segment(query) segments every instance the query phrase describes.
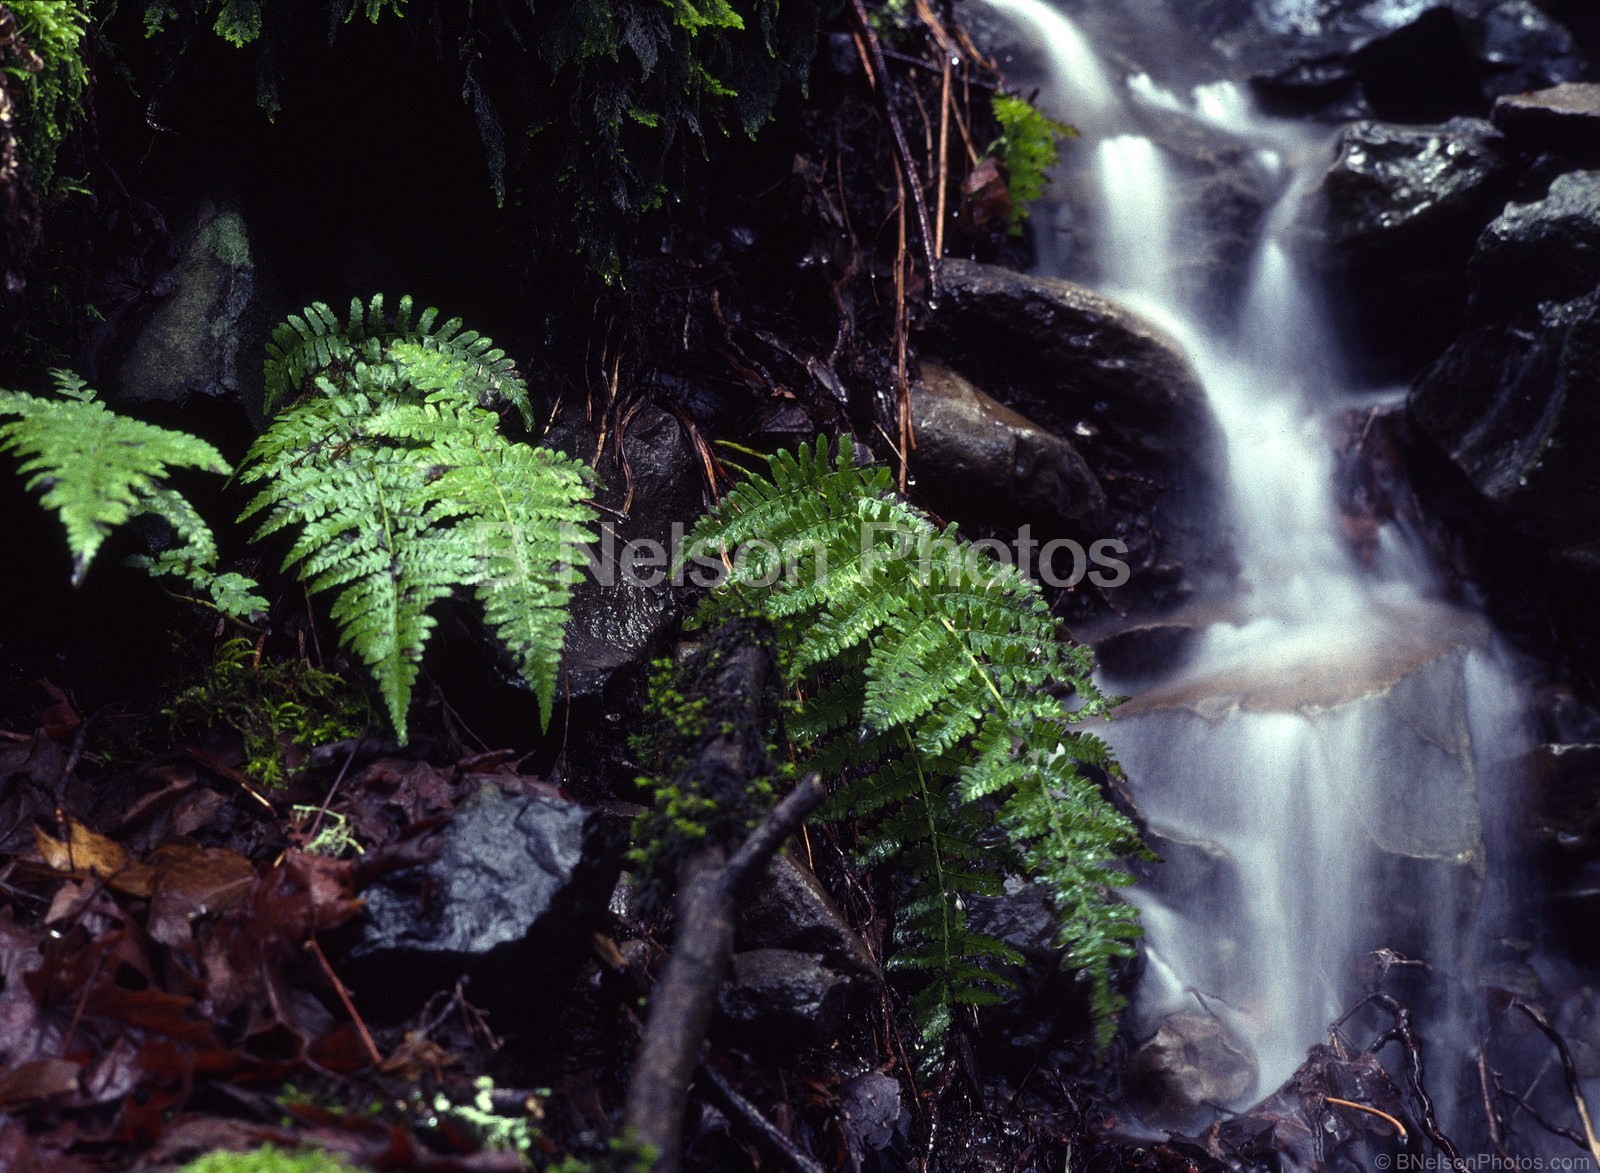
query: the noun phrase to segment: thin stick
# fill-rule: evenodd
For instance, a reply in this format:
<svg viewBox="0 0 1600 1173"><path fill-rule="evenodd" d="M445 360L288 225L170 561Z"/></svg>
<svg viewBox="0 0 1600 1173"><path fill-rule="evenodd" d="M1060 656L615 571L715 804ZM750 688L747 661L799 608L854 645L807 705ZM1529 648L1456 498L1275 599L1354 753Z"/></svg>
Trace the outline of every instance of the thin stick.
<svg viewBox="0 0 1600 1173"><path fill-rule="evenodd" d="M1566 1042L1543 1015L1519 998L1512 997L1510 1004L1524 1013L1557 1049L1563 1072L1581 1124L1586 1147L1596 1163L1600 1165L1600 1143L1596 1137L1589 1112L1582 1094L1575 1065Z"/></svg>
<svg viewBox="0 0 1600 1173"><path fill-rule="evenodd" d="M801 1150L770 1121L756 1106L739 1094L727 1080L708 1063L700 1064L699 1073L706 1081L707 1089L728 1113L746 1125L765 1146L778 1155L797 1173L825 1173L824 1167Z"/></svg>
<svg viewBox="0 0 1600 1173"><path fill-rule="evenodd" d="M305 947L313 954L353 1023L375 1067L382 1065L383 1059L367 1027L355 1007L346 988L334 972L324 953L314 938L309 938L305 943Z"/></svg>
<svg viewBox="0 0 1600 1173"><path fill-rule="evenodd" d="M1396 1131L1400 1140L1405 1141L1408 1137L1408 1133L1403 1123L1392 1115L1370 1106L1331 1096L1324 1096L1324 1102L1364 1112L1378 1117L1389 1123Z"/></svg>
<svg viewBox="0 0 1600 1173"><path fill-rule="evenodd" d="M901 171L911 192L918 218L931 288L937 291L939 268L927 208L903 128L894 109L887 68L880 44L873 29L863 0L850 0L860 29L860 35L871 58L872 70L868 76L875 79L875 87L890 129Z"/></svg>

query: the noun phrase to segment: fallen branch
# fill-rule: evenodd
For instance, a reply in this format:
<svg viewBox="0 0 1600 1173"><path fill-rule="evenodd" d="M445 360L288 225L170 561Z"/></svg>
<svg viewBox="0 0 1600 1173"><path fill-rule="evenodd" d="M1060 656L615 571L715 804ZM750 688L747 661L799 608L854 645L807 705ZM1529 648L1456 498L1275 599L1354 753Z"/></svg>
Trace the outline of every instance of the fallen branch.
<svg viewBox="0 0 1600 1173"><path fill-rule="evenodd" d="M825 1173L824 1167L801 1150L751 1103L738 1093L728 1081L709 1064L701 1064L700 1072L706 1083L708 1093L729 1116L745 1125L765 1148L798 1173Z"/></svg>
<svg viewBox="0 0 1600 1173"><path fill-rule="evenodd" d="M715 1008L717 993L729 965L737 899L744 887L827 794L820 776L812 773L780 803L729 858L721 846L708 846L690 859L680 876L673 947L665 971L652 997L646 1029L627 1098L625 1125L634 1140L655 1150L657 1173L674 1173L679 1167L683 1116L691 1082Z"/></svg>
<svg viewBox="0 0 1600 1173"><path fill-rule="evenodd" d="M1379 1036L1369 1049L1374 1054L1391 1040L1399 1043L1405 1052L1408 1082L1416 1100L1423 1131L1459 1173L1467 1173L1468 1168L1456 1146L1439 1128L1431 1098L1426 1089L1424 1068L1420 1038L1413 1027L1410 1009L1388 994L1374 991L1357 1006L1369 1003L1380 1006L1393 1016L1394 1026Z"/></svg>
<svg viewBox="0 0 1600 1173"><path fill-rule="evenodd" d="M1510 1006L1522 1011L1557 1050L1569 1092L1572 1097L1583 1131L1584 1144L1596 1164L1600 1164L1600 1144L1597 1140L1588 1109L1582 1094L1575 1065L1569 1049L1564 1039L1542 1014L1521 999L1513 996L1510 1000Z"/></svg>

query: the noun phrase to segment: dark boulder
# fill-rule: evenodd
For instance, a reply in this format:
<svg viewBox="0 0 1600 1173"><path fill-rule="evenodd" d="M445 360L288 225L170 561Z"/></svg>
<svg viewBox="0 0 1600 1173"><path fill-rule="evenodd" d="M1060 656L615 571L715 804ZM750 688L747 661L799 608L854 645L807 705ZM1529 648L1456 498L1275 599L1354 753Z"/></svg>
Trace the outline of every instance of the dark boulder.
<svg viewBox="0 0 1600 1173"><path fill-rule="evenodd" d="M1007 971L1014 984L999 1003L985 1008L980 1015L981 1032L975 1042L986 1063L1015 1074L1026 1071L1058 1042L1087 1040L1092 1030L1092 1016L1087 985L1067 962L1067 952L1059 942L1060 923L1041 887L1015 878L1009 878L1001 895L973 897L968 903L968 923L970 928L1000 941L1020 955L1022 964Z"/></svg>
<svg viewBox="0 0 1600 1173"><path fill-rule="evenodd" d="M1411 122L1438 122L1457 115L1482 115L1495 96L1595 76L1592 58L1562 18L1574 14L1529 0L1326 0L1290 7L1222 3L1203 5L1202 31L1211 33L1224 53L1241 64L1267 108L1283 113L1311 114L1332 120L1365 117Z"/></svg>
<svg viewBox="0 0 1600 1173"><path fill-rule="evenodd" d="M1480 66L1480 86L1489 97L1519 93L1594 76L1590 60L1569 28L1533 0L1456 0L1456 7Z"/></svg>
<svg viewBox="0 0 1600 1173"><path fill-rule="evenodd" d="M178 245L179 259L169 278L170 290L135 334L117 373L117 399L133 402L179 402L193 395L255 398L260 386L259 352L265 336L255 308L256 269L246 224L239 211L207 204L202 205Z"/></svg>
<svg viewBox="0 0 1600 1173"><path fill-rule="evenodd" d="M1312 114L1333 119L1368 116L1397 121L1432 122L1463 114L1481 114L1488 105L1477 82L1478 67L1464 31L1447 0L1326 0L1278 17L1254 20L1224 39L1225 51L1239 60L1268 110L1288 114Z"/></svg>
<svg viewBox="0 0 1600 1173"><path fill-rule="evenodd" d="M760 949L734 954L730 978L719 994L717 1030L732 1044L751 1051L769 1053L776 1049L826 1045L840 1037L853 983L851 978L828 966L818 955L783 949Z"/></svg>
<svg viewBox="0 0 1600 1173"><path fill-rule="evenodd" d="M658 407L644 406L602 444L591 423L569 407L541 442L578 458L593 461L605 487L596 497L603 506L593 565L574 591L565 646L562 686L569 697L598 696L614 677L635 671L659 653L681 613L677 592L667 579L675 539L703 513L700 462L676 418Z"/></svg>
<svg viewBox="0 0 1600 1173"><path fill-rule="evenodd" d="M910 465L922 491L935 508L963 522L986 520L1013 528L1026 523L1042 523L1068 532L1087 534L1100 523L1106 502L1101 486L1071 442L1043 428L995 400L951 370L928 361L911 392L915 444Z"/></svg>
<svg viewBox="0 0 1600 1173"><path fill-rule="evenodd" d="M1515 147L1531 152L1549 152L1589 166L1600 162L1600 84L1576 83L1502 97L1496 104L1490 117Z"/></svg>
<svg viewBox="0 0 1600 1173"><path fill-rule="evenodd" d="M834 967L881 981L878 966L863 942L812 871L786 851L775 856L766 874L757 882L749 895L741 902L736 929L736 945L742 950L785 949L816 953Z"/></svg>
<svg viewBox="0 0 1600 1173"><path fill-rule="evenodd" d="M1462 336L1416 381L1407 404L1414 430L1443 452L1487 508L1487 523L1505 524L1529 544L1521 549L1522 556L1541 556L1588 581L1600 583L1600 516L1592 507L1600 488L1600 464L1592 456L1600 442L1600 172L1581 172L1558 176L1544 200L1511 206L1485 231L1470 266L1472 295Z"/></svg>
<svg viewBox="0 0 1600 1173"><path fill-rule="evenodd" d="M1568 948L1585 964L1600 962L1600 948L1592 929L1600 909L1600 744L1543 744L1528 753L1525 765L1535 802L1531 847L1548 894L1550 920Z"/></svg>
<svg viewBox="0 0 1600 1173"><path fill-rule="evenodd" d="M1511 158L1500 135L1483 119L1456 118L1440 126L1411 126L1360 120L1343 128L1335 141L1335 156L1308 210L1308 219L1320 218L1322 242L1316 254L1336 304L1345 305L1377 377L1410 374L1439 353L1459 329L1467 295L1467 264L1479 234L1503 207L1513 180Z"/></svg>
<svg viewBox="0 0 1600 1173"><path fill-rule="evenodd" d="M966 261L946 261L937 306L920 344L1006 405L1056 436L1068 438L1107 492L1107 505L1100 537L1124 542L1131 576L1122 596L1129 601L1171 602L1191 589L1183 567L1210 555L1217 544L1215 469L1221 441L1200 381L1179 344L1128 310L1078 285Z"/></svg>
<svg viewBox="0 0 1600 1173"><path fill-rule="evenodd" d="M1067 281L1027 275L973 262L949 259L942 268L939 300L926 341L947 350L953 366L990 384L1004 383L1010 394L1001 398L1057 434L1091 434L1167 468L1192 466L1205 458L1197 451L1217 436L1200 381L1178 344L1132 312L1098 294Z"/></svg>
<svg viewBox="0 0 1600 1173"><path fill-rule="evenodd" d="M521 1015L537 1004L539 984L576 957L587 933L603 915L621 863L601 814L578 804L540 795L511 799L487 784L459 805L449 821L431 836L432 862L387 873L363 889L367 914L357 925L342 968L367 1006L405 1014L435 989L448 989L460 975L469 977L474 1001L510 1015Z"/></svg>

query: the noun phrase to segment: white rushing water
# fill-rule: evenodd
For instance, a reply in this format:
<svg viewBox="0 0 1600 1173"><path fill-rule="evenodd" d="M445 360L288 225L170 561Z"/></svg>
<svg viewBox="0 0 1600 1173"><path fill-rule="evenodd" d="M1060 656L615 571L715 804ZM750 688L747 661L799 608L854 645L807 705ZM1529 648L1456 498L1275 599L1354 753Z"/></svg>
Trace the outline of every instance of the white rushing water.
<svg viewBox="0 0 1600 1173"><path fill-rule="evenodd" d="M1380 948L1429 961L1444 988L1470 949L1468 930L1485 871L1479 792L1486 789L1480 745L1513 736L1501 723L1516 701L1481 621L1440 604L1426 563L1391 523L1369 549L1357 550L1343 528L1334 492L1334 419L1347 402L1336 342L1287 241L1302 192L1324 162L1306 131L1260 118L1233 82L1170 87L1141 72L1117 79L1070 20L1037 0L988 0L1052 60L1041 104L1085 131L1066 151L1094 173L1071 186L1095 193L1096 206L1077 210L1092 223L1098 286L1165 329L1192 358L1225 441L1231 543L1240 568L1235 591L1181 672L1151 686L1122 708L1107 730L1165 863L1132 892L1146 926L1146 972L1134 1009L1146 1034L1175 1012L1213 1018L1254 1061L1258 1077L1227 1106L1243 1108L1281 1085L1364 988L1358 973L1363 953ZM1265 219L1233 321L1175 293L1174 264L1209 225L1185 221L1174 165L1141 110L1224 131L1280 183L1278 204ZM1053 245L1041 240L1041 267L1060 268Z"/></svg>

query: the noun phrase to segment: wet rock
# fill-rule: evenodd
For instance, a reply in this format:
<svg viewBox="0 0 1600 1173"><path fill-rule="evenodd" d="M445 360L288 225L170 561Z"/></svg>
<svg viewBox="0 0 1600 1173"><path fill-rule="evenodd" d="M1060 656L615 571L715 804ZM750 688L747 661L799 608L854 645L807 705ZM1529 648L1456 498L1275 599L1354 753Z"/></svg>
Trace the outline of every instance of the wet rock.
<svg viewBox="0 0 1600 1173"><path fill-rule="evenodd" d="M1223 38L1224 51L1242 62L1263 102L1273 111L1339 118L1370 116L1401 121L1436 122L1455 115L1481 113L1487 104L1476 82L1478 70L1472 48L1447 0L1321 0L1316 4L1275 9L1281 15L1252 22Z"/></svg>
<svg viewBox="0 0 1600 1173"><path fill-rule="evenodd" d="M1498 133L1483 119L1456 118L1441 126L1423 127L1364 121L1344 126L1335 142L1335 159L1320 184L1318 199L1307 206L1313 219L1320 218L1323 240L1317 256L1336 303L1350 306L1355 328L1367 348L1379 354L1380 375L1412 372L1439 353L1459 329L1467 295L1467 264L1479 234L1503 207L1513 181L1510 156Z"/></svg>
<svg viewBox="0 0 1600 1173"><path fill-rule="evenodd" d="M1526 767L1537 798L1538 812L1535 822L1535 833L1543 843L1545 852L1572 859L1600 858L1600 744L1547 744L1538 747L1528 755Z"/></svg>
<svg viewBox="0 0 1600 1173"><path fill-rule="evenodd" d="M1557 745L1578 743L1587 744L1600 744L1600 712L1576 694L1571 688L1561 684L1549 684L1539 689L1532 698L1531 705L1539 740Z"/></svg>
<svg viewBox="0 0 1600 1173"><path fill-rule="evenodd" d="M1092 640L1097 661L1103 670L1121 681L1144 680L1167 674L1182 667L1203 629L1196 624L1179 621L1134 624Z"/></svg>
<svg viewBox="0 0 1600 1173"><path fill-rule="evenodd" d="M667 577L676 538L703 512L699 460L674 416L650 405L636 412L621 431L621 460L617 456L614 437L606 442L595 465L606 487L597 498L602 506L598 543L593 549L595 564L574 592L565 646L563 686L569 697L600 695L614 677L636 670L659 653L681 614L677 595ZM574 410L561 416L542 442L584 460L594 459L599 446L593 427Z"/></svg>
<svg viewBox="0 0 1600 1173"><path fill-rule="evenodd" d="M1022 274L973 262L949 259L943 267L940 297L928 341L950 348L957 369L975 367L1006 383L1011 395L1006 402L1061 435L1090 429L1168 466L1192 463L1194 449L1215 434L1203 389L1185 355L1174 342L1122 306L1071 282Z"/></svg>
<svg viewBox="0 0 1600 1173"><path fill-rule="evenodd" d="M1492 97L1593 76L1592 55L1600 44L1600 15L1587 0L1322 0L1291 4L1262 4L1244 0L1200 0L1176 7L1181 20L1243 66L1269 105L1289 113L1311 113L1330 119L1377 117L1429 123L1459 114L1480 114Z"/></svg>
<svg viewBox="0 0 1600 1173"><path fill-rule="evenodd" d="M1600 84L1564 84L1530 93L1519 93L1500 98L1492 111L1491 120L1515 146L1530 152L1547 151L1591 166L1600 161Z"/></svg>
<svg viewBox="0 0 1600 1173"><path fill-rule="evenodd" d="M889 1075L874 1070L839 1086L837 1117L846 1148L847 1168L854 1173L897 1173L916 1164L911 1147L912 1114L902 1096L899 1082Z"/></svg>
<svg viewBox="0 0 1600 1173"><path fill-rule="evenodd" d="M1215 470L1220 438L1197 376L1178 344L1122 306L1070 282L1037 277L967 261L946 260L937 307L922 337L924 347L1008 406L1055 435L1068 438L1108 492L1103 536L1124 541L1132 573L1127 592L1172 595L1182 591L1146 573L1161 563L1191 563L1216 544Z"/></svg>
<svg viewBox="0 0 1600 1173"><path fill-rule="evenodd" d="M1092 1020L1085 990L1078 981L1076 971L1066 966L1066 951L1057 943L1058 923L1041 888L1014 878L1008 878L1002 896L972 898L968 903L968 924L976 931L998 939L1021 955L1024 964L1007 972L1015 984L1000 1003L984 1009L980 1016L981 1033L976 1042L985 1061L1019 1073L1028 1069L1055 1042L1074 1035L1086 1035Z"/></svg>
<svg viewBox="0 0 1600 1173"><path fill-rule="evenodd" d="M819 954L833 967L881 981L880 970L859 935L854 931L812 871L786 851L776 856L767 872L740 907L736 933L736 946L748 950L778 948Z"/></svg>
<svg viewBox="0 0 1600 1173"><path fill-rule="evenodd" d="M1480 66L1480 86L1490 97L1522 93L1594 75L1591 62L1568 27L1531 0L1457 0L1456 8Z"/></svg>
<svg viewBox="0 0 1600 1173"><path fill-rule="evenodd" d="M620 862L600 814L575 803L541 796L510 799L489 784L460 804L447 824L431 836L432 862L382 875L363 890L367 911L345 956L350 983L373 1003L405 1013L432 990L449 987L460 974L470 976L473 1000L515 1014L528 1011L531 992L567 958L604 913Z"/></svg>
<svg viewBox="0 0 1600 1173"><path fill-rule="evenodd" d="M238 211L203 204L181 246L181 256L171 277L172 292L158 304L133 341L117 375L121 399L132 402L179 401L190 395L235 396L259 383L258 358L261 332L247 321L253 302L255 271L246 224Z"/></svg>
<svg viewBox="0 0 1600 1173"><path fill-rule="evenodd" d="M1600 959L1600 947L1594 940L1593 926L1600 913L1600 744L1544 744L1529 752L1524 764L1535 796L1536 812L1532 825L1532 849L1549 894L1550 920L1570 950L1590 965Z"/></svg>
<svg viewBox="0 0 1600 1173"><path fill-rule="evenodd" d="M1076 533L1087 533L1099 523L1106 503L1101 486L1073 445L995 400L956 373L932 362L923 364L922 375L912 389L912 417L916 441L911 467L932 505L963 522L987 520L1011 527L1037 521Z"/></svg>
<svg viewBox="0 0 1600 1173"><path fill-rule="evenodd" d="M823 1046L839 1037L852 986L850 978L827 965L819 955L784 949L757 949L734 954L730 978L719 995L719 1029L730 1041L742 1047L757 1051L796 1046Z"/></svg>
<svg viewBox="0 0 1600 1173"><path fill-rule="evenodd" d="M1258 1076L1254 1060L1228 1034L1216 1018L1198 1013L1175 1013L1164 1019L1152 1037L1138 1048L1131 1061L1132 1081L1138 1094L1149 1106L1147 1117L1154 1125L1184 1130L1197 1123L1207 1106L1224 1106L1250 1092Z"/></svg>
<svg viewBox="0 0 1600 1173"><path fill-rule="evenodd" d="M1600 488L1600 466L1592 456L1600 442L1600 172L1576 172L1557 177L1544 200L1510 206L1484 232L1468 271L1472 290L1462 334L1414 384L1406 405L1414 433L1438 448L1475 494L1487 524L1511 527L1523 541L1518 557L1546 557L1569 583L1600 583L1600 518L1590 506Z"/></svg>

